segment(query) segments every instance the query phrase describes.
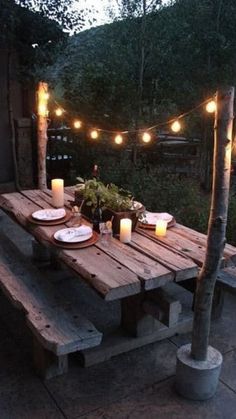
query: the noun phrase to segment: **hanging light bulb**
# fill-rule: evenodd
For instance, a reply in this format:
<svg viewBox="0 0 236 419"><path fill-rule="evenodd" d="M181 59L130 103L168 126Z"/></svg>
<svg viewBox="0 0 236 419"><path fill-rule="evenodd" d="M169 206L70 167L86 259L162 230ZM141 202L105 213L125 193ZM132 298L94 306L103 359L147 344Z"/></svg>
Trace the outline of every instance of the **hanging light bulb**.
<svg viewBox="0 0 236 419"><path fill-rule="evenodd" d="M98 131L96 130L92 130L90 133L90 137L93 139L97 139L98 137Z"/></svg>
<svg viewBox="0 0 236 419"><path fill-rule="evenodd" d="M174 121L171 125L171 130L176 133L180 131L181 129L181 125L179 121L178 120Z"/></svg>
<svg viewBox="0 0 236 419"><path fill-rule="evenodd" d="M81 128L82 124L83 123L79 120L75 120L73 124L74 126L74 128L79 129Z"/></svg>
<svg viewBox="0 0 236 419"><path fill-rule="evenodd" d="M123 143L123 138L119 133L117 136L116 134L115 140L114 138L115 143L119 145Z"/></svg>
<svg viewBox="0 0 236 419"><path fill-rule="evenodd" d="M55 112L58 117L62 116L63 112L63 109L61 108L57 108L55 111Z"/></svg>
<svg viewBox="0 0 236 419"><path fill-rule="evenodd" d="M216 110L216 102L213 100L209 101L206 105L206 111L209 113L214 113Z"/></svg>
<svg viewBox="0 0 236 419"><path fill-rule="evenodd" d="M142 136L142 141L145 143L149 143L151 140L151 136L148 132L144 132Z"/></svg>

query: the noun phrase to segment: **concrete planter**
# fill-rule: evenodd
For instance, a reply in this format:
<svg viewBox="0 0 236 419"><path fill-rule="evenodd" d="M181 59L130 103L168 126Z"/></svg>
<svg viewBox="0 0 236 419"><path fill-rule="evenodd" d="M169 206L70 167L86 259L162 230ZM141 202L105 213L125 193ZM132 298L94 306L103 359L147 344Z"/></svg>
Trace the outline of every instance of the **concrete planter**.
<svg viewBox="0 0 236 419"><path fill-rule="evenodd" d="M222 363L222 354L211 346L208 347L207 361L197 361L191 358L191 344L187 344L178 349L177 356L176 379L176 390L178 393L186 398L193 400L206 400L212 397L216 391L219 379Z"/></svg>

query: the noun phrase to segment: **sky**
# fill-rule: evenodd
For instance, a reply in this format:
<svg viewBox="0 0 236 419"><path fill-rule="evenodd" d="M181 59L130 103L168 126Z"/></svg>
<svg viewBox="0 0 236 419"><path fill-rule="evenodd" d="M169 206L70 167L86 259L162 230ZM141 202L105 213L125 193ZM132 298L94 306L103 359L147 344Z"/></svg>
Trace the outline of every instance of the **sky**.
<svg viewBox="0 0 236 419"><path fill-rule="evenodd" d="M115 13L116 9L117 11L116 0L84 0L84 2L82 2L81 0L77 3L79 3L79 7L81 10L81 5L84 3L84 7L93 9L95 13L93 13L89 16L96 19L96 21L92 25L88 20L83 28L83 30L90 28L92 26L98 26L106 23L110 23L112 20L109 16L109 14L107 10L110 5L113 9ZM75 0L75 8L76 6L77 1Z"/></svg>

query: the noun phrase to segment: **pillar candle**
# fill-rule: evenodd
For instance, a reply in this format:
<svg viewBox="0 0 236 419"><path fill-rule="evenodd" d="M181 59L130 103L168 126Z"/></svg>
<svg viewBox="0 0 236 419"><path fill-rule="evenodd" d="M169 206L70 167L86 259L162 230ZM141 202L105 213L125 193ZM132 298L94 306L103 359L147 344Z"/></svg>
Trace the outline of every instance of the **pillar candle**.
<svg viewBox="0 0 236 419"><path fill-rule="evenodd" d="M57 208L63 207L64 205L64 180L62 179L52 179L51 183L52 191L52 205Z"/></svg>
<svg viewBox="0 0 236 419"><path fill-rule="evenodd" d="M167 222L163 220L159 219L161 220L157 220L156 225L155 234L160 237L164 237L166 234L167 226Z"/></svg>
<svg viewBox="0 0 236 419"><path fill-rule="evenodd" d="M125 218L120 220L120 241L124 243L128 243L131 241L131 237L132 223L131 219Z"/></svg>

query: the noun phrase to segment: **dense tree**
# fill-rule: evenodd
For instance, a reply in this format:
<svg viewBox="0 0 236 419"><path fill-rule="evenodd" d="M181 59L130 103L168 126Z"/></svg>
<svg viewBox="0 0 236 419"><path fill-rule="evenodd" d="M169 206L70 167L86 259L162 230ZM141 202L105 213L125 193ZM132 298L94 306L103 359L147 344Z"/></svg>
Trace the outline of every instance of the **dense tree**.
<svg viewBox="0 0 236 419"><path fill-rule="evenodd" d="M236 3L232 0L199 0L178 0L172 5L163 7L146 16L145 35L145 56L143 72L142 101L142 115L140 123L150 123L155 122L175 113L187 110L195 104L211 95L219 85L234 82L236 71L236 38L234 28L236 13ZM65 92L65 97L72 108L80 111L83 116L107 126L133 127L137 118L139 99L140 64L141 60L140 47L140 30L141 26L140 7L137 11L132 8L130 12L125 9L126 19L86 31L70 39L68 47L56 65L56 73ZM128 2L134 4L141 4L141 2Z"/></svg>
<svg viewBox="0 0 236 419"><path fill-rule="evenodd" d="M83 27L85 20L85 14L91 11L80 6L80 1L76 1L76 8L74 0L15 0L20 6L29 8L30 10L39 12L42 16L56 21L66 32L75 33L79 31Z"/></svg>

